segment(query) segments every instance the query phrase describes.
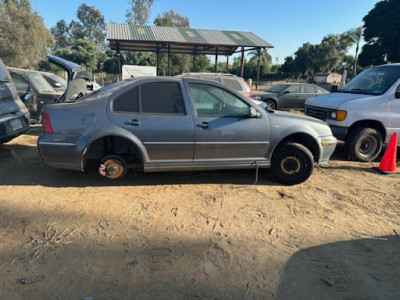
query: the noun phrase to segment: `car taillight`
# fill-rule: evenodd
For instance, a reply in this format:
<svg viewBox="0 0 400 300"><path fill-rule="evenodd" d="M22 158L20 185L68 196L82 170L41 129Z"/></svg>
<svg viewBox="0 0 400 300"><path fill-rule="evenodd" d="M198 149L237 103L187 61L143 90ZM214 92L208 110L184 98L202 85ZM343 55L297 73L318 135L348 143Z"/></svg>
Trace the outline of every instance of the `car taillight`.
<svg viewBox="0 0 400 300"><path fill-rule="evenodd" d="M241 78L244 83L248 88L249 89L249 93L248 97L251 98L252 96L252 90L248 83L247 84L246 80L243 79L245 78Z"/></svg>
<svg viewBox="0 0 400 300"><path fill-rule="evenodd" d="M53 133L49 116L47 113L42 113L42 124L44 131L46 134L50 134Z"/></svg>

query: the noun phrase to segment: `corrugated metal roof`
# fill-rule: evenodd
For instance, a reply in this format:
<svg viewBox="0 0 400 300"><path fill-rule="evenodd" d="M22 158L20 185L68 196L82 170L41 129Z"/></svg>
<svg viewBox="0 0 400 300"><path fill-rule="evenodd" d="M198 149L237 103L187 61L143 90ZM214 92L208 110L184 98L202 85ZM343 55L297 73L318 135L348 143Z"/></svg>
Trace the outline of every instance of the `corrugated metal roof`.
<svg viewBox="0 0 400 300"><path fill-rule="evenodd" d="M112 49L145 51L152 51L167 52L169 47L171 52L180 53L188 53L215 54L217 47L219 55L232 55L238 47L265 48L272 48L273 46L253 33L249 32L220 30L212 30L174 27L146 26L111 23L107 23L107 40L109 40Z"/></svg>

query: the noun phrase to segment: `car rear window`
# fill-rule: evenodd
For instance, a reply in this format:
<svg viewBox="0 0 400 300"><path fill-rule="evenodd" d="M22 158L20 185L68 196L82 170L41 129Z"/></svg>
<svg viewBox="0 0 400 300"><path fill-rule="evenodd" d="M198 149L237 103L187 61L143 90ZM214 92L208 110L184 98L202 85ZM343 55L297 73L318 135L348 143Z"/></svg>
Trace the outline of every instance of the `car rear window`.
<svg viewBox="0 0 400 300"><path fill-rule="evenodd" d="M238 91L242 91L242 87L240 83L239 84L238 80L223 78L221 78L221 82Z"/></svg>

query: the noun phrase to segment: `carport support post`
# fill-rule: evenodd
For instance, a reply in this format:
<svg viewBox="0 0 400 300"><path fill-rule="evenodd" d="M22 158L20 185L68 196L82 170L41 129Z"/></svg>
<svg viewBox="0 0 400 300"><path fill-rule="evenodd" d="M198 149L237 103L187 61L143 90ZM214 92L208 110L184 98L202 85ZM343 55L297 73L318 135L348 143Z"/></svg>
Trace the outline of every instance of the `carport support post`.
<svg viewBox="0 0 400 300"><path fill-rule="evenodd" d="M168 75L171 76L171 65L170 50L170 45L168 45Z"/></svg>
<svg viewBox="0 0 400 300"><path fill-rule="evenodd" d="M227 55L226 69L226 73L228 73L229 69L229 55Z"/></svg>
<svg viewBox="0 0 400 300"><path fill-rule="evenodd" d="M217 73L217 69L218 57L218 47L216 47L215 60L215 73Z"/></svg>
<svg viewBox="0 0 400 300"><path fill-rule="evenodd" d="M244 47L241 47L241 66L240 77L243 77L244 71Z"/></svg>
<svg viewBox="0 0 400 300"><path fill-rule="evenodd" d="M196 67L195 63L196 59L196 50L194 50L193 55L193 68L192 66L193 72L196 72Z"/></svg>
<svg viewBox="0 0 400 300"><path fill-rule="evenodd" d="M122 78L121 73L121 65L120 54L120 50L119 43L116 43L116 50L117 60L118 76L118 80L119 82Z"/></svg>
<svg viewBox="0 0 400 300"><path fill-rule="evenodd" d="M160 76L159 63L159 51L157 48L156 55L156 72L157 76Z"/></svg>

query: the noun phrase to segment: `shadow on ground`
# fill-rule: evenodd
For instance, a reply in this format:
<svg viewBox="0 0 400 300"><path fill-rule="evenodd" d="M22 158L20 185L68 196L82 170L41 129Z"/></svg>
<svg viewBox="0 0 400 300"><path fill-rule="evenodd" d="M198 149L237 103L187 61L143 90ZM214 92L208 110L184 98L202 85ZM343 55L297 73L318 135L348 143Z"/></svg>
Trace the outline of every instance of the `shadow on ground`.
<svg viewBox="0 0 400 300"><path fill-rule="evenodd" d="M355 240L331 243L302 250L293 255L284 268L284 274L276 294L276 299L306 299L310 300L325 299L400 299L400 235L379 237L371 237Z"/></svg>

